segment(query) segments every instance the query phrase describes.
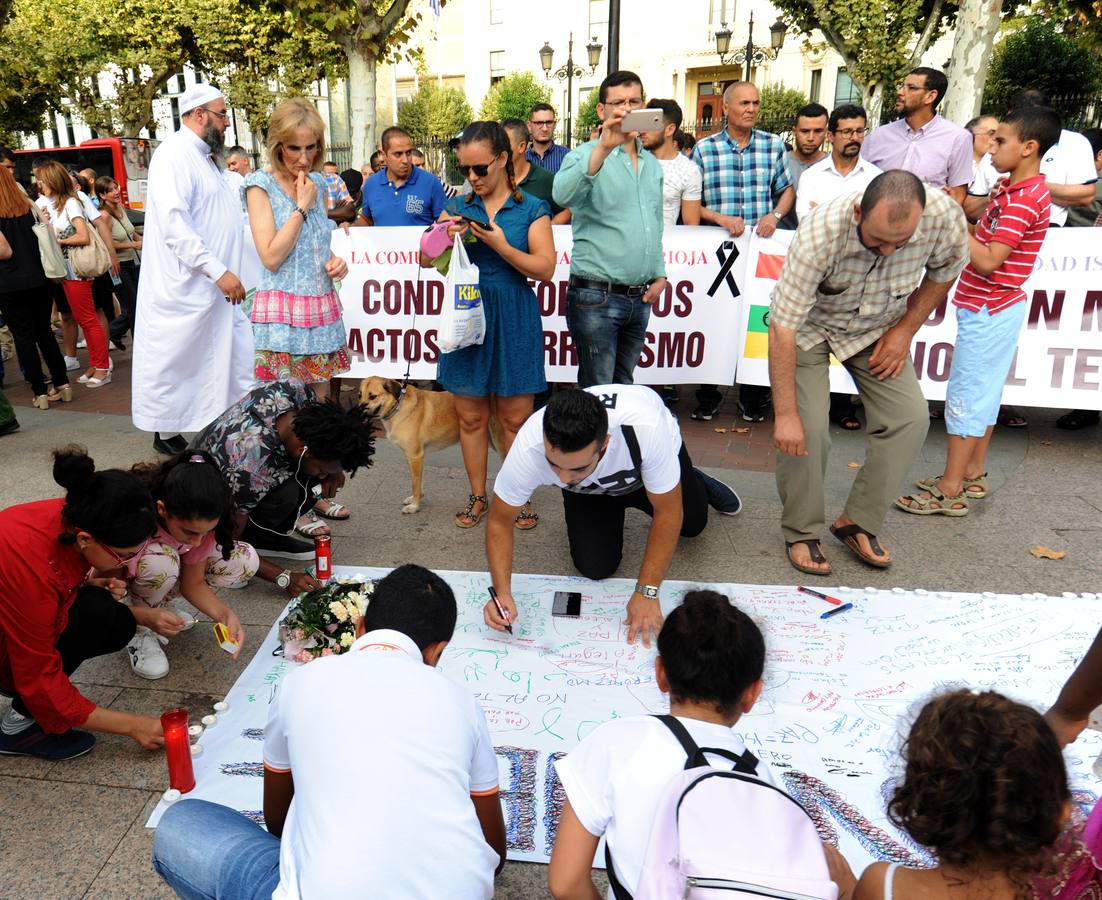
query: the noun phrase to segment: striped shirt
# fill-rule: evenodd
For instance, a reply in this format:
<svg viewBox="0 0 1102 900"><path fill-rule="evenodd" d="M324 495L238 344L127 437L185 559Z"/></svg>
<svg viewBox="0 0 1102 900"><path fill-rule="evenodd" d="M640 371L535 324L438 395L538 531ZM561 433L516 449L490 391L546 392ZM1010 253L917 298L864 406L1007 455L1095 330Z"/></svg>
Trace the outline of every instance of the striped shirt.
<svg viewBox="0 0 1102 900"><path fill-rule="evenodd" d="M806 351L826 340L837 358L844 361L872 344L906 314L909 296L925 275L934 283L953 282L968 261L967 224L961 207L941 190L926 189L927 202L914 234L904 245L886 257L866 248L860 240L853 206L860 201L862 193L846 193L812 210L802 221L791 243L773 293L770 311L771 323L796 331L797 346Z"/></svg>
<svg viewBox="0 0 1102 900"><path fill-rule="evenodd" d="M990 315L1026 299L1022 286L1032 272L1049 224L1050 214L1050 195L1044 175L1036 175L1009 186L1004 184L997 187L987 208L976 227L975 238L985 246L995 242L1011 247L1009 257L987 277L979 273L970 262L964 269L953 298L953 304L977 312L986 305Z"/></svg>
<svg viewBox="0 0 1102 900"><path fill-rule="evenodd" d="M775 198L792 184L785 162L786 147L778 136L753 128L749 143L742 148L725 129L698 141L694 148L692 159L703 172L703 206L721 215L739 216L750 226L772 210Z"/></svg>
<svg viewBox="0 0 1102 900"><path fill-rule="evenodd" d="M536 153L534 143L526 152L526 158L531 162L553 173L557 173L570 150L566 147L552 142L543 156Z"/></svg>

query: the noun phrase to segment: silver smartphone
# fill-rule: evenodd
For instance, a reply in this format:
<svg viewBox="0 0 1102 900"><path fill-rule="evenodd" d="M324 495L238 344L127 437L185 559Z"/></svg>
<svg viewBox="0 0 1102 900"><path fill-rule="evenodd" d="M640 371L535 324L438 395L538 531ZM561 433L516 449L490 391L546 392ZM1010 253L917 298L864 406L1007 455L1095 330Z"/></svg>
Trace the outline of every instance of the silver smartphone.
<svg viewBox="0 0 1102 900"><path fill-rule="evenodd" d="M621 121L621 130L626 133L635 132L648 132L661 131L664 126L662 109L639 109L628 113Z"/></svg>

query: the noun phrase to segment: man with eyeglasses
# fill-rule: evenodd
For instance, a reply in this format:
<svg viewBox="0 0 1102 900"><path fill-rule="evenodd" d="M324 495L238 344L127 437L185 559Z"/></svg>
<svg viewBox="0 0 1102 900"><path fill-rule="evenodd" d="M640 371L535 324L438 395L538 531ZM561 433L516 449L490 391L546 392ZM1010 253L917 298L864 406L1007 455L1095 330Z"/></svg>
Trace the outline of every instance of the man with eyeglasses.
<svg viewBox="0 0 1102 900"><path fill-rule="evenodd" d="M539 103L533 106L529 116L528 127L532 140L531 145L526 152L526 156L530 161L554 174L558 172L569 151L567 147L554 143L554 133L557 122L554 108L548 103Z"/></svg>
<svg viewBox="0 0 1102 900"><path fill-rule="evenodd" d="M895 110L901 117L894 122L874 129L863 143L862 156L883 170L900 169L910 172L930 186L944 190L959 204L963 204L968 187L972 180L972 135L965 129L941 117L936 110L948 87L948 79L942 71L926 67L918 67L908 73L898 91Z"/></svg>
<svg viewBox="0 0 1102 900"><path fill-rule="evenodd" d="M228 186L214 159L221 154L229 116L224 95L210 84L199 83L180 96L181 129L160 144L150 161L142 265L138 288L133 359L132 415L136 428L154 433L154 448L160 452L176 452L183 439L165 436L200 430L249 391L252 384L254 348L250 322L239 307L246 293L238 274L242 271L245 222L240 199Z"/></svg>
<svg viewBox="0 0 1102 900"><path fill-rule="evenodd" d="M385 167L366 178L362 190L362 207L357 224L383 226L431 225L437 220L447 200L442 183L435 175L413 164L413 145L410 135L402 128L395 126L383 131L380 140L385 159Z"/></svg>
<svg viewBox="0 0 1102 900"><path fill-rule="evenodd" d="M662 166L644 147L636 132L623 132L621 122L630 111L643 107L643 88L639 76L627 70L609 74L600 84L597 111L603 122L601 136L570 151L553 184L553 198L560 207L571 209L573 240L567 296L566 320L577 350L579 386L611 383L630 384L642 350L653 300L660 296L667 285L662 245L663 219Z"/></svg>
<svg viewBox="0 0 1102 900"><path fill-rule="evenodd" d="M804 171L797 184L796 213L801 223L813 209L828 202L843 193L862 191L872 179L881 173L881 169L861 156L861 150L866 132L867 113L861 106L849 104L837 107L829 116L827 132L831 145L831 153Z"/></svg>

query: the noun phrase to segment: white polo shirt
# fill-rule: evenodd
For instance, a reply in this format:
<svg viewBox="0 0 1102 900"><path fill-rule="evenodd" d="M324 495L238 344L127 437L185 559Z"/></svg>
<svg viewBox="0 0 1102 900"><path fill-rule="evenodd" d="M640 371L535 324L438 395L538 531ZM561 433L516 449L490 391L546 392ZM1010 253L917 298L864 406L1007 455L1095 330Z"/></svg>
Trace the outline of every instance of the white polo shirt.
<svg viewBox="0 0 1102 900"><path fill-rule="evenodd" d="M831 154L806 169L798 181L795 211L800 222L815 207L826 203L843 194L863 191L870 181L882 172L880 168L867 160L859 157L853 169L843 175L837 168Z"/></svg>
<svg viewBox="0 0 1102 900"><path fill-rule="evenodd" d="M286 675L270 708L262 754L267 770L293 773L295 790L281 838L280 881L272 900L359 898L369 896L403 898L491 898L498 854L486 843L470 796L497 793L498 765L483 713L472 694L426 665L414 641L398 631L375 630L360 637L345 654L317 659Z"/></svg>
<svg viewBox="0 0 1102 900"><path fill-rule="evenodd" d="M544 408L531 415L519 432L495 480L494 494L511 506L522 506L540 485L552 485L581 494L620 495L643 489L655 494L667 493L679 484L681 476L679 456L682 440L677 422L654 390L642 385L613 384L593 386L584 389L599 398L606 408L609 422L609 445L593 472L578 484L569 486L558 479L547 460L543 432ZM640 446L641 467L634 466L623 431L623 425L630 425Z"/></svg>
<svg viewBox="0 0 1102 900"><path fill-rule="evenodd" d="M1059 141L1048 150L1041 163L1040 172L1050 184L1065 185L1095 184L1099 177L1094 163L1095 155L1089 140L1080 133L1063 129ZM1051 202L1050 225L1065 225L1067 218L1067 207Z"/></svg>

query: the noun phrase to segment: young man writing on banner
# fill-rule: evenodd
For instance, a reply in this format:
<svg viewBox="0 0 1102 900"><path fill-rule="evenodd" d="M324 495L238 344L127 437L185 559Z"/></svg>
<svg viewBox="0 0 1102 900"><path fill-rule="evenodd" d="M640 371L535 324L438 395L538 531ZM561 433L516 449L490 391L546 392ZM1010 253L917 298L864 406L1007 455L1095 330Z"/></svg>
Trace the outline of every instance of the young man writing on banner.
<svg viewBox="0 0 1102 900"><path fill-rule="evenodd" d="M830 529L861 561L885 569L892 560L875 535L907 469L925 439L929 415L909 355L912 338L932 310L942 302L967 260L967 226L962 209L945 192L925 189L916 176L895 169L877 176L861 194L844 195L816 208L799 226L773 293L769 329L769 368L774 400L778 490L783 504L782 529L790 562L798 571L823 576L832 571L819 546L825 523L824 478L829 447L828 408L830 355L842 361L858 386L868 418L869 446L845 507Z"/></svg>
<svg viewBox="0 0 1102 900"><path fill-rule="evenodd" d="M555 485L561 488L572 561L582 576L597 580L613 576L622 559L625 511L631 507L653 517L636 588L627 606L628 643L639 635L647 648L663 623L658 592L680 537L699 536L707 522L709 506L726 515L736 515L742 507L738 495L725 484L693 467L675 419L649 387L612 384L558 392L521 427L496 479L486 538L489 568L497 595L484 608L485 622L499 631L514 624L519 614L511 593L514 517L539 485Z"/></svg>

